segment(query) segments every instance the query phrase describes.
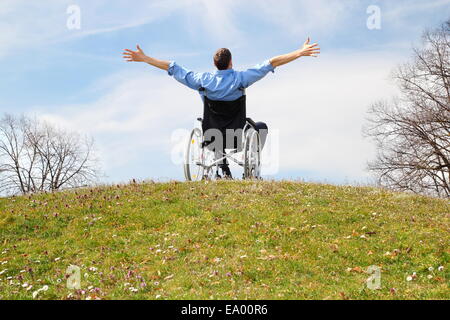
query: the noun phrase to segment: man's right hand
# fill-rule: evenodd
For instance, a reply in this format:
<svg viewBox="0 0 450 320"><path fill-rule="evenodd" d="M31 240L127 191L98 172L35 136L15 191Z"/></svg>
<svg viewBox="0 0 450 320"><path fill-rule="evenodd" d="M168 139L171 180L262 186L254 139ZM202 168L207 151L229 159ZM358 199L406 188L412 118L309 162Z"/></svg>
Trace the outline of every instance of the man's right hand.
<svg viewBox="0 0 450 320"><path fill-rule="evenodd" d="M123 53L123 57L126 61L131 62L146 62L148 58L145 54L143 50L141 49L139 45L137 45L137 51L134 51L129 49L125 49Z"/></svg>

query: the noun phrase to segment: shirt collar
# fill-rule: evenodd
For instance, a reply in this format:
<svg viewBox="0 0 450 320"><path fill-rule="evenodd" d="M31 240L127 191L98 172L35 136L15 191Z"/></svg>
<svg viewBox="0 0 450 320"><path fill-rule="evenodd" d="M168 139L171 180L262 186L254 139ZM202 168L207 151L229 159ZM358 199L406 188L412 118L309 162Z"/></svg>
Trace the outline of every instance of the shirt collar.
<svg viewBox="0 0 450 320"><path fill-rule="evenodd" d="M226 74L234 72L234 69L227 69L225 70L216 70L215 73L218 74Z"/></svg>

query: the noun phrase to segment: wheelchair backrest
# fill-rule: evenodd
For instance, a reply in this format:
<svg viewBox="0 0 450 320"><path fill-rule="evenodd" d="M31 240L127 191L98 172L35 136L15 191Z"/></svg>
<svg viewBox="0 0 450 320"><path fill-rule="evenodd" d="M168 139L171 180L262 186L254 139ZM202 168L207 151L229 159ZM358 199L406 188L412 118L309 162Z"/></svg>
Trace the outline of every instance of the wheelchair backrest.
<svg viewBox="0 0 450 320"><path fill-rule="evenodd" d="M245 90L243 90L243 95L239 98L233 101L214 101L209 99L203 90L204 106L204 111L202 125L206 145L215 140L214 138L210 141L209 136L215 136L215 132L219 131L222 135L224 144L238 146L242 138L242 131L246 125L247 121L246 114L246 99ZM234 130L235 134L231 135L232 141L227 141L230 130Z"/></svg>
<svg viewBox="0 0 450 320"><path fill-rule="evenodd" d="M246 123L246 96L244 95L233 101L215 101L211 100L204 94L204 107L202 127L204 132L210 129L217 129L224 132L227 129L231 129L235 130L239 129L243 129Z"/></svg>
<svg viewBox="0 0 450 320"><path fill-rule="evenodd" d="M221 131L228 129L243 129L246 123L246 96L243 96L234 101L214 101L210 100L206 97L204 97L204 109L203 122L202 124L204 132L209 129L217 129Z"/></svg>

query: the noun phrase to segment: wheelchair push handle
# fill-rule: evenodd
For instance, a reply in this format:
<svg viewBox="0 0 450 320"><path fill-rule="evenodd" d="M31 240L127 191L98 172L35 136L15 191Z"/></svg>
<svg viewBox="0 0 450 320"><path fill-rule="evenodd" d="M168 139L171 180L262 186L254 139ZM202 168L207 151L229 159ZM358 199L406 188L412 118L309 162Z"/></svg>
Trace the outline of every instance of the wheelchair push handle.
<svg viewBox="0 0 450 320"><path fill-rule="evenodd" d="M256 123L250 118L246 118L246 121L252 126L256 129Z"/></svg>

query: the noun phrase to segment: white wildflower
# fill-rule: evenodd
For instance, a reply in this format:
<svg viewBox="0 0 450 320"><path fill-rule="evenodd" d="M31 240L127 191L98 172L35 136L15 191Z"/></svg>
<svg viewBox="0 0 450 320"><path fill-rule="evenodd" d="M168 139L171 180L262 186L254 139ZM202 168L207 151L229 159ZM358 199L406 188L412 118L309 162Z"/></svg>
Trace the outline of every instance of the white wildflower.
<svg viewBox="0 0 450 320"><path fill-rule="evenodd" d="M43 287L33 292L32 295L33 298L36 298L40 292L47 291L49 287L47 286L49 285L44 285Z"/></svg>

